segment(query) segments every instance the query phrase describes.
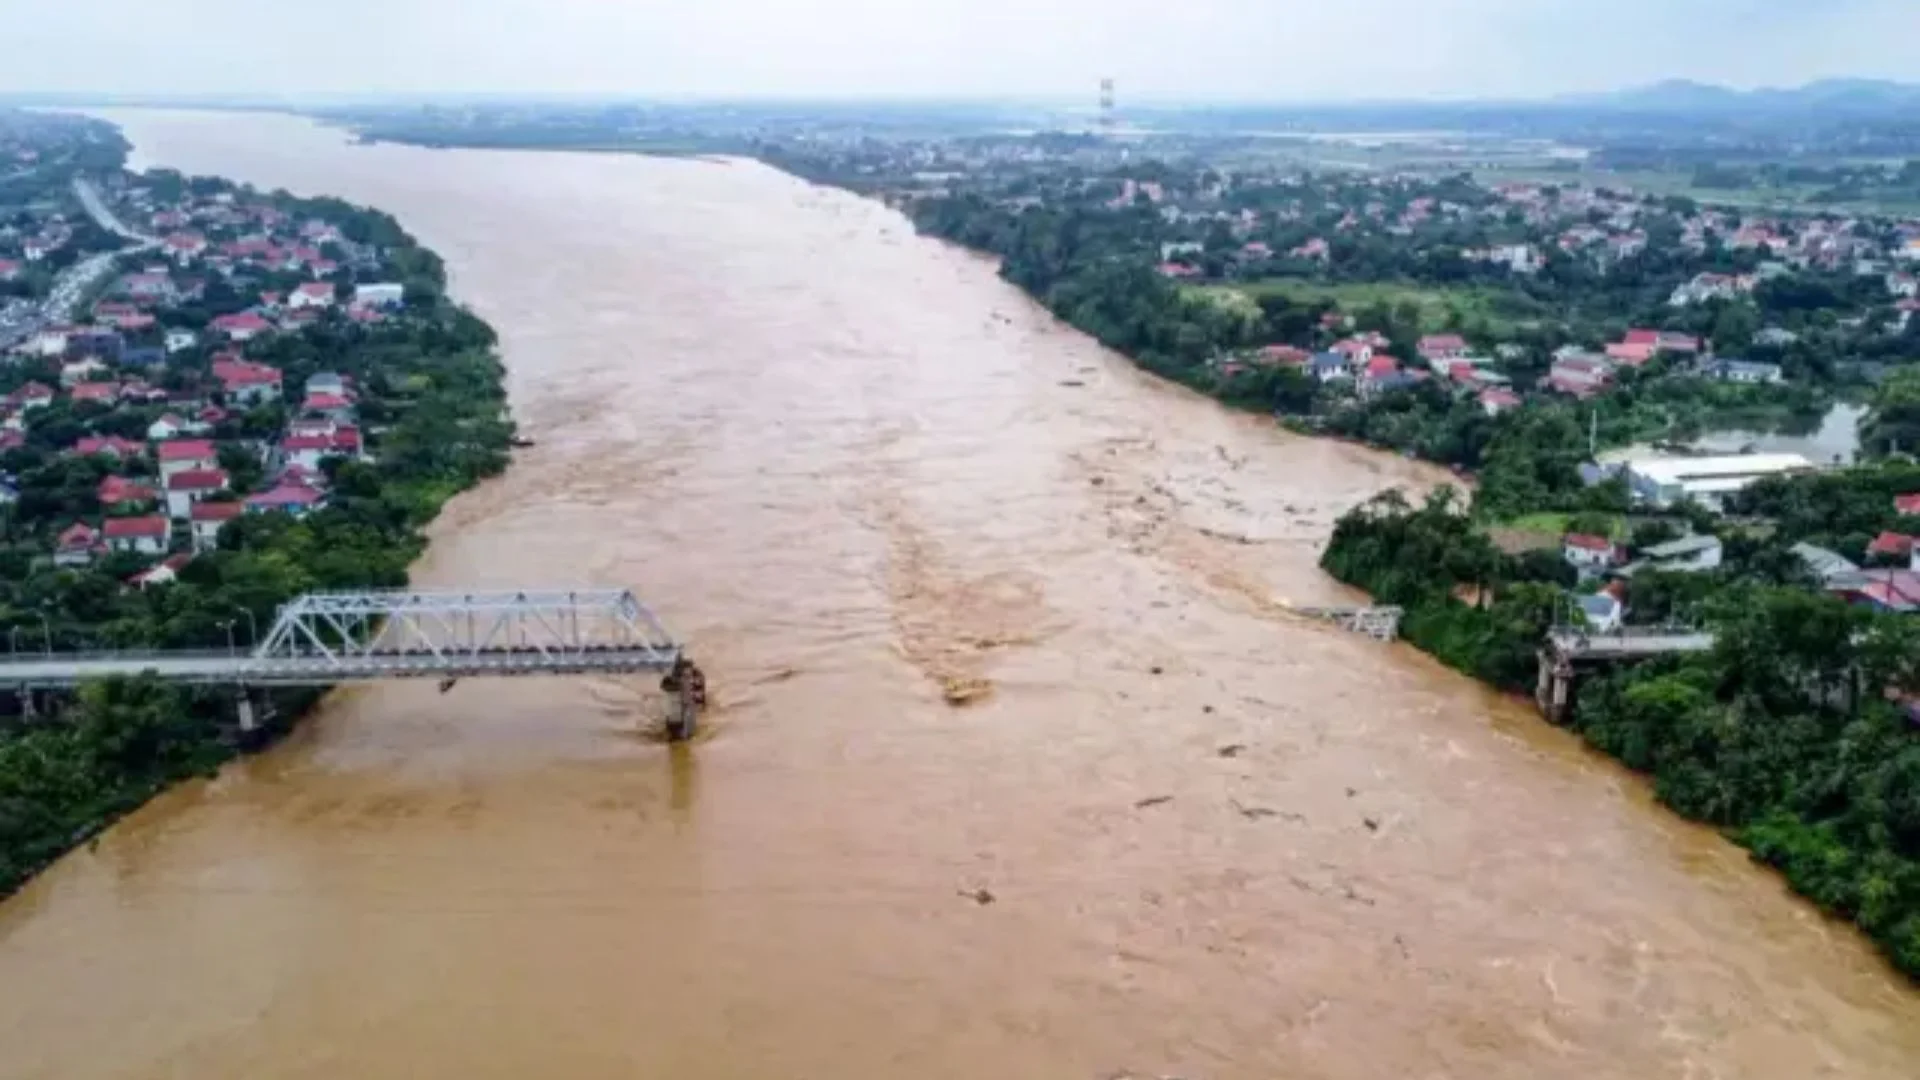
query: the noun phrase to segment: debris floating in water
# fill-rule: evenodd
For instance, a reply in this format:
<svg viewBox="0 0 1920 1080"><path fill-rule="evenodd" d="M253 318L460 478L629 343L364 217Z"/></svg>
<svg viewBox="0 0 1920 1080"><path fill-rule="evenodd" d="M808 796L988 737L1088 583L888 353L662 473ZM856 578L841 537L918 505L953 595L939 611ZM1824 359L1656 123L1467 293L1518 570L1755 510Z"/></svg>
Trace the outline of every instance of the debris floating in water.
<svg viewBox="0 0 1920 1080"><path fill-rule="evenodd" d="M952 706L961 706L973 703L991 694L993 687L988 680L980 678L947 677L942 679L942 694L945 701Z"/></svg>

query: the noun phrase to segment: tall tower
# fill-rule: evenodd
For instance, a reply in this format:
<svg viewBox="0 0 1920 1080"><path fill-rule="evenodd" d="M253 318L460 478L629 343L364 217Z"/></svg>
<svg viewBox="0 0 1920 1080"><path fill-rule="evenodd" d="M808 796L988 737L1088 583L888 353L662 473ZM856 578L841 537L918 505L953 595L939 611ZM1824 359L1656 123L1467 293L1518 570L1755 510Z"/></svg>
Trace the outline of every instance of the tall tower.
<svg viewBox="0 0 1920 1080"><path fill-rule="evenodd" d="M1110 77L1100 79L1099 113L1098 124L1100 134L1107 139L1112 137L1114 128L1115 94L1115 80Z"/></svg>

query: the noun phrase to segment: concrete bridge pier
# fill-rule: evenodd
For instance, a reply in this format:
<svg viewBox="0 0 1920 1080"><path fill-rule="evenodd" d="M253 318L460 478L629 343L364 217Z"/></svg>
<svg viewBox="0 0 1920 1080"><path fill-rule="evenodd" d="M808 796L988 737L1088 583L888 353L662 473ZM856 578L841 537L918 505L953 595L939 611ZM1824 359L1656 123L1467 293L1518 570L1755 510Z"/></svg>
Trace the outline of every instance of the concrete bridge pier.
<svg viewBox="0 0 1920 1080"><path fill-rule="evenodd" d="M1538 677L1536 687L1536 704L1547 719L1557 725L1564 724L1570 716L1573 705L1576 673L1573 665L1555 649L1541 649L1538 653Z"/></svg>
<svg viewBox="0 0 1920 1080"><path fill-rule="evenodd" d="M272 719L274 709L264 689L242 685L236 688L236 711L239 729L243 737L250 737L257 733L264 721Z"/></svg>

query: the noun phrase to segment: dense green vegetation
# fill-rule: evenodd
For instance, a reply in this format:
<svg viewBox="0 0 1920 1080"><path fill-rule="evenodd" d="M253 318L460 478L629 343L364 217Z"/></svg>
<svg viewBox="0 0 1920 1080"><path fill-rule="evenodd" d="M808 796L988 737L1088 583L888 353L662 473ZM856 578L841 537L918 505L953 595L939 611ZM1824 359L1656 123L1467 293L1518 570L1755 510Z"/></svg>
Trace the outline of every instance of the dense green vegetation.
<svg viewBox="0 0 1920 1080"><path fill-rule="evenodd" d="M1723 827L1815 901L1872 934L1902 971L1920 979L1920 732L1886 693L1920 683L1920 626L1897 616L1877 615L1797 585L1798 567L1777 558L1782 537L1768 544L1728 545L1735 564L1720 575L1680 575L1633 582L1635 603L1662 617L1678 607L1716 632L1713 652L1625 667L1582 685L1570 722L1589 742L1650 776L1662 800L1689 817ZM1322 564L1330 573L1408 611L1401 627L1409 640L1463 671L1511 690L1528 690L1536 671L1534 652L1546 628L1567 615L1557 549L1509 559L1491 546L1448 491L1416 509L1392 492L1340 520ZM1754 505L1783 513L1783 528L1819 527L1829 513L1843 531L1888 518L1892 493L1920 488L1920 471L1909 466L1864 474L1850 489L1830 476L1772 482L1753 496Z"/></svg>
<svg viewBox="0 0 1920 1080"><path fill-rule="evenodd" d="M82 569L54 569L44 561L51 535L94 506L94 487L114 464L55 452L78 432L112 430L106 416L39 409L27 445L0 458L0 468L20 476L20 501L0 513L0 632L17 648L223 648L265 629L279 604L306 590L404 585L408 565L425 544L421 529L452 494L505 467L510 433L493 331L444 299L445 272L387 216L332 200L282 200L288 212L333 222L349 235L391 245L381 268L412 284L406 311L386 322L364 326L336 317L301 333L280 335L250 349L254 358L279 366L293 389L320 370L346 374L360 389L360 419L374 434L372 463L330 459L331 496L327 507L301 519L279 514L246 514L223 529L218 550L194 558L171 586L141 590L122 584L146 560L114 555ZM209 768L234 752L230 696L132 680L91 687L58 719L0 719L0 893L7 892L61 851L171 781ZM220 434L235 438L276 432L285 418L275 405L236 417ZM308 691L275 695L283 726L314 698Z"/></svg>

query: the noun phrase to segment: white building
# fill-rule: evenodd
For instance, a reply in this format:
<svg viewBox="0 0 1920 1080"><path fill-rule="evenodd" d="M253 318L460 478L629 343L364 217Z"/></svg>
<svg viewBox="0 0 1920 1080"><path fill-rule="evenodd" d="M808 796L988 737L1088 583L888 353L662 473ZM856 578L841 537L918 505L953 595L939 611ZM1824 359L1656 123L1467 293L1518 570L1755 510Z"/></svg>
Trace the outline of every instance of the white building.
<svg viewBox="0 0 1920 1080"><path fill-rule="evenodd" d="M1621 576L1630 577L1643 570L1656 570L1664 572L1700 572L1716 569L1723 564L1723 544L1716 536L1695 534L1641 549L1639 560L1621 570Z"/></svg>
<svg viewBox="0 0 1920 1080"><path fill-rule="evenodd" d="M1789 453L1763 453L1759 454L1697 457L1646 457L1625 462L1621 470L1634 497L1641 502L1659 507L1668 507L1689 498L1716 510L1724 497L1768 476L1813 471L1814 465L1802 455Z"/></svg>
<svg viewBox="0 0 1920 1080"><path fill-rule="evenodd" d="M181 328L174 328L166 331L164 339L164 348L169 354L176 353L192 348L198 343L198 335L193 331Z"/></svg>

